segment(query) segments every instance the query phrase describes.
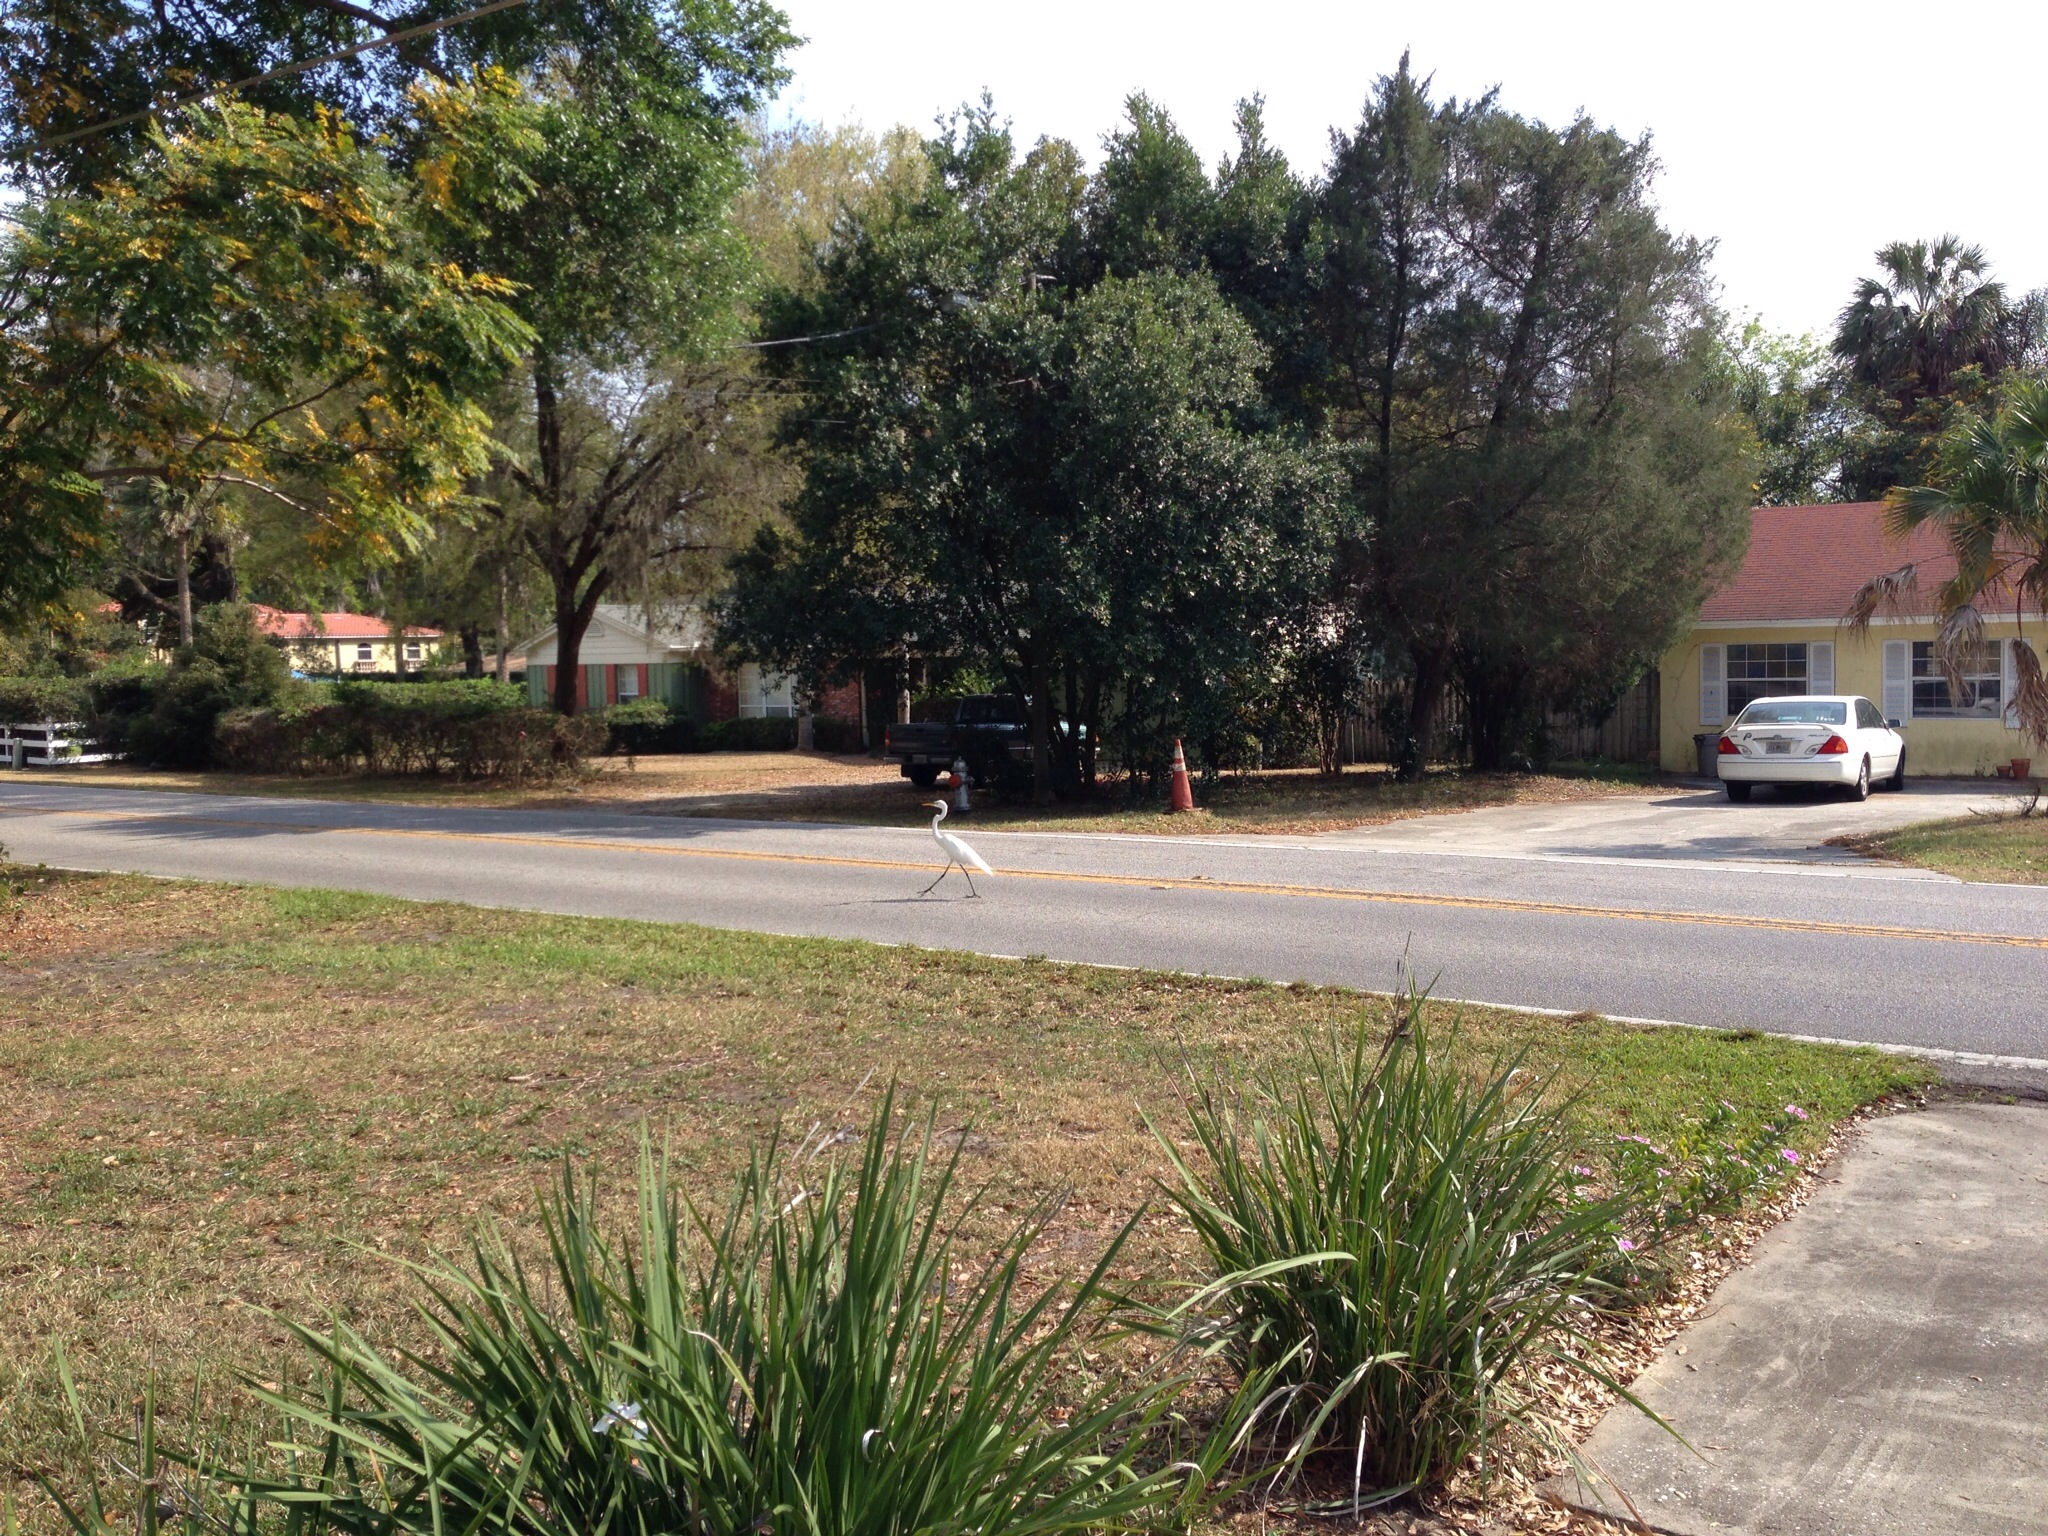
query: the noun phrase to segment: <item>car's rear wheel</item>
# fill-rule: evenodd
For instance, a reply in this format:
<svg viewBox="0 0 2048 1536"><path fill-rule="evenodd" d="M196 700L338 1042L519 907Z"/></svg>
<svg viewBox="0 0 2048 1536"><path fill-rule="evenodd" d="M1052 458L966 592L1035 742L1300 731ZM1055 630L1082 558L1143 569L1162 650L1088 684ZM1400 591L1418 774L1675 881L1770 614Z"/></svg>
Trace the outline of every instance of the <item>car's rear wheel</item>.
<svg viewBox="0 0 2048 1536"><path fill-rule="evenodd" d="M1902 747L1893 772L1887 778L1887 787L1893 792L1902 792L1905 788L1906 757Z"/></svg>
<svg viewBox="0 0 2048 1536"><path fill-rule="evenodd" d="M1750 800L1753 787L1749 782L1725 781L1725 787L1729 801L1737 803L1744 803Z"/></svg>
<svg viewBox="0 0 2048 1536"><path fill-rule="evenodd" d="M1871 786L1871 765L1867 755L1860 764L1856 781L1850 788L1849 793L1852 800L1859 802L1867 800Z"/></svg>

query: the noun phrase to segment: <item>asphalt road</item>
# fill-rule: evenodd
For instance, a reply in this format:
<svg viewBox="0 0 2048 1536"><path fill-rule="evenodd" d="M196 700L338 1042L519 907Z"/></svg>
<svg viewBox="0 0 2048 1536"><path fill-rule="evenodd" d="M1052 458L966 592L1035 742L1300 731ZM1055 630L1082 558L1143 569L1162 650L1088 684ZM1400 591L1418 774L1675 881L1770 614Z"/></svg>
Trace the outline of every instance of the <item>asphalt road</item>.
<svg viewBox="0 0 2048 1536"><path fill-rule="evenodd" d="M965 832L998 872L971 901L958 874L920 898L940 858L927 831L642 816L427 808L110 790L24 780L0 785L0 838L17 860L69 867L354 890L545 911L668 921L1390 990L1406 968L1444 997L2018 1058L2048 1059L2048 890L1960 883L1867 867L1727 864L1296 842Z"/></svg>

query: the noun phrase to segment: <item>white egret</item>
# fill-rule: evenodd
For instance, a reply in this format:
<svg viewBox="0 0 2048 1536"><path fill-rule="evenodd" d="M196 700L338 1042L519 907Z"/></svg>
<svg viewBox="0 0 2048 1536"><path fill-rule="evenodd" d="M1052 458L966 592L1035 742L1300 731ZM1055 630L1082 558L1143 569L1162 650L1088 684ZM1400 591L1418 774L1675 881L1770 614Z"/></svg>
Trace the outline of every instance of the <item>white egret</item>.
<svg viewBox="0 0 2048 1536"><path fill-rule="evenodd" d="M970 898L977 898L979 893L974 888L970 870L975 869L992 876L994 870L971 846L955 835L941 830L940 826L948 812L947 801L940 799L925 804L937 812L932 823L933 836L949 860L935 880L919 894L930 894L957 863L970 886Z"/></svg>

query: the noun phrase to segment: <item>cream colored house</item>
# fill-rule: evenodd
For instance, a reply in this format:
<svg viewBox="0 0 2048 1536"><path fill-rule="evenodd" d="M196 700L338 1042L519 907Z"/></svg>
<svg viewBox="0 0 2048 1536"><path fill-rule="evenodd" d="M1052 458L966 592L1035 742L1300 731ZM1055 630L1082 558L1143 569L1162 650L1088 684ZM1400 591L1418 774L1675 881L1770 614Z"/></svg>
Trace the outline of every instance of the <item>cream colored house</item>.
<svg viewBox="0 0 2048 1536"><path fill-rule="evenodd" d="M418 671L427 663L442 635L438 629L409 627L396 634L387 619L337 610L317 615L253 605L257 628L285 651L295 671L319 675L390 674Z"/></svg>
<svg viewBox="0 0 2048 1536"><path fill-rule="evenodd" d="M2017 758L2033 758L2038 752L2013 719L2014 641L2024 635L2038 646L2044 624L2038 611L2018 612L2009 598L2000 613L1986 609L1984 636L1960 690L1953 689L1935 657L1934 595L1956 569L1939 535L1923 528L1902 542L1884 536L1881 503L1754 508L1748 553L1736 578L1706 601L1689 636L1660 661L1660 761L1668 770L1687 771L1695 764L1695 735L1715 734L1755 697L1836 692L1867 697L1904 730L1909 775L1988 776ZM1860 631L1845 619L1857 591L1873 577L1912 566L1914 594L1903 613L1882 612Z"/></svg>
<svg viewBox="0 0 2048 1536"><path fill-rule="evenodd" d="M710 635L699 614L691 611L672 621L651 620L644 610L624 604L599 604L584 635L578 656L577 709L598 709L644 697L659 699L676 713L706 719L711 652ZM558 653L555 626L550 626L525 644L528 701L536 707L549 707L554 697Z"/></svg>
<svg viewBox="0 0 2048 1536"><path fill-rule="evenodd" d="M715 658L709 624L700 612L688 609L679 616L652 618L641 608L619 604L600 604L584 637L578 655L577 710L599 709L641 698L657 698L678 715L689 715L700 723L738 718L795 718L799 713L792 680L748 661L728 669ZM536 707L550 707L554 697L558 653L555 627L549 626L525 645L527 699ZM858 691L850 685L826 692L818 711L856 720L862 715Z"/></svg>

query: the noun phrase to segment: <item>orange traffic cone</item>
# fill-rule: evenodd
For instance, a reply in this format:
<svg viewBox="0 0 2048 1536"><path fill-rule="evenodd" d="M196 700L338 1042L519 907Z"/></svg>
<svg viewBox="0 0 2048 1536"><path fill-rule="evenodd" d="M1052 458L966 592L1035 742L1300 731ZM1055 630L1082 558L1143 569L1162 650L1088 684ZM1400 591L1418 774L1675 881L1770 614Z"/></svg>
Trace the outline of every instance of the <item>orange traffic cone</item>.
<svg viewBox="0 0 2048 1536"><path fill-rule="evenodd" d="M1174 742L1170 784L1170 813L1191 812L1194 808L1191 785L1181 742L1177 737Z"/></svg>

